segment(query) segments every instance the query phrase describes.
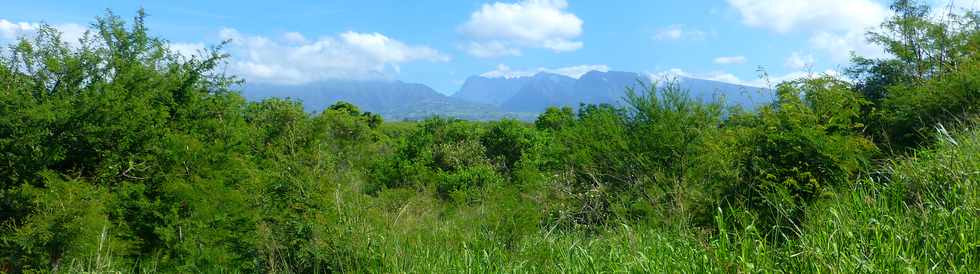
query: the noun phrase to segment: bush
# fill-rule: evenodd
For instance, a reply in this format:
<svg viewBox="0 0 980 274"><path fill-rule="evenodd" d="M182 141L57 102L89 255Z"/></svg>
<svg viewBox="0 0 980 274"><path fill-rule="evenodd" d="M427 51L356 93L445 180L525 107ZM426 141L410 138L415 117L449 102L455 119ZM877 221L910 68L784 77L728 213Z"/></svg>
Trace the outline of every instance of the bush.
<svg viewBox="0 0 980 274"><path fill-rule="evenodd" d="M482 142L486 133L483 128L476 124L457 120L451 120L437 117L426 120L400 142L393 153L379 159L371 169L373 183L366 190L370 193L386 188L409 186L423 187L428 186L435 186L443 196L453 191L482 186L488 182L495 182L500 176L488 155L487 149ZM503 139L485 139L498 141Z"/></svg>
<svg viewBox="0 0 980 274"><path fill-rule="evenodd" d="M740 126L749 126L739 136L737 149L743 152L734 158L740 170L738 180L720 186L720 203L751 210L760 218L759 227L779 232L789 229L797 229L807 204L853 178L870 167L870 161L876 147L860 134L865 126L860 123L861 106L866 103L845 82L828 77L804 79L782 84L778 88L779 100L774 106L763 108L756 118Z"/></svg>
<svg viewBox="0 0 980 274"><path fill-rule="evenodd" d="M570 107L564 107L560 108L554 107L549 107L540 115L538 117L535 122L535 127L540 130L559 130L573 123L575 118L575 115Z"/></svg>
<svg viewBox="0 0 980 274"><path fill-rule="evenodd" d="M19 220L13 228L3 227L0 239L4 247L0 254L4 259L0 260L0 265L15 266L14 272L72 269L72 264L93 266L94 270L114 270L109 268L112 259L109 254L126 254L129 247L115 235L117 229L109 220L108 211L105 207L108 203L109 196L104 188L83 182L62 180L59 175L49 172L42 173L43 181L36 186L25 184L7 194L24 198L24 209L29 212L27 217Z"/></svg>
<svg viewBox="0 0 980 274"><path fill-rule="evenodd" d="M959 70L951 72L940 78L933 78L921 84L894 85L890 87L888 96L884 99L880 113L882 128L888 139L884 140L897 149L913 148L933 141L931 132L934 127L941 123L952 126L975 119L980 115L980 62L974 61L961 65Z"/></svg>
<svg viewBox="0 0 980 274"><path fill-rule="evenodd" d="M497 165L501 167L503 173L511 174L523 161L533 167L538 163L544 141L534 129L523 123L515 120L502 120L490 123L488 131L481 138L481 142L486 149L487 158L491 159Z"/></svg>

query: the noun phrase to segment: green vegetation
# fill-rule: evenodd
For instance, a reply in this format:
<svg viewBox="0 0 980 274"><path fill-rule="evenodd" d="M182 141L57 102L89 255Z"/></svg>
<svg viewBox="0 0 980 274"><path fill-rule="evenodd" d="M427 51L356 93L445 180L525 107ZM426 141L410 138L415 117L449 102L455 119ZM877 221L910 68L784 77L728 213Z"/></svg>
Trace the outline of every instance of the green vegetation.
<svg viewBox="0 0 980 274"><path fill-rule="evenodd" d="M220 73L224 56L219 45L194 58L180 57L146 31L143 13L129 23L111 14L99 19L79 47L69 47L51 27L42 27L40 35L4 51L0 65L0 272L23 273L69 272L260 272L293 273L356 272L550 272L971 272L980 269L980 81L980 16L972 11L941 22L929 21L927 8L912 1L896 1L894 17L870 37L895 56L884 60L855 57L849 81L822 75L779 84L777 102L749 112L694 100L675 85L629 91L628 106L586 105L578 110L551 108L531 124L510 120L475 122L434 117L420 122L389 122L341 101L317 114L306 113L298 102L276 99L247 103L235 90L240 80Z"/></svg>

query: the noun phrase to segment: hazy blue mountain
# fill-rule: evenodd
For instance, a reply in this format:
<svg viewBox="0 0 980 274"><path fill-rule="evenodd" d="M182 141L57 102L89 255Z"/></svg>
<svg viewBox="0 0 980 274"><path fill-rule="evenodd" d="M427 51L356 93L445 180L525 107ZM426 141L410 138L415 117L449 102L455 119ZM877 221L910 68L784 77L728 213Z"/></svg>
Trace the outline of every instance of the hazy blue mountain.
<svg viewBox="0 0 980 274"><path fill-rule="evenodd" d="M504 90L496 95L509 93L515 85L522 85L513 96L499 104L501 110L508 112L523 112L538 113L550 106L570 106L574 108L583 103L590 104L601 104L606 103L623 105L626 89L631 87L637 90L654 85L648 77L634 72L611 71L607 72L591 71L576 79L561 75L543 72L528 78L479 78L481 94L491 93L497 90ZM740 105L747 108L752 108L771 102L774 96L770 90L715 81L683 77L678 77L676 81L680 88L689 92L691 97L702 101L709 102L719 99L724 99L727 105ZM475 92L465 86L460 92L466 91L471 95L454 97L463 99L472 98ZM489 102L485 100L471 100L475 102Z"/></svg>
<svg viewBox="0 0 980 274"><path fill-rule="evenodd" d="M491 78L480 76L470 76L464 83L458 92L452 95L452 97L472 102L498 106L515 95L530 79L530 77L506 78Z"/></svg>
<svg viewBox="0 0 980 274"><path fill-rule="evenodd" d="M451 98L435 91L426 85L393 81L362 81L332 80L300 85L247 84L242 93L246 99L256 101L271 97L288 98L300 100L308 112L319 112L338 101L345 101L355 104L364 111L368 111L380 114L387 119L399 120L404 119L421 119L435 115L448 116L473 120L495 119L507 116L495 107L488 105L470 102L455 98Z"/></svg>
<svg viewBox="0 0 980 274"><path fill-rule="evenodd" d="M247 84L242 93L247 99L255 101L271 97L300 99L308 112L319 112L338 101L345 101L355 104L363 110L378 113L391 120L415 120L437 115L474 120L493 120L507 117L525 120L532 120L549 106L570 106L576 109L581 103L594 104L608 103L622 105L628 87L651 86L649 78L637 73L614 71L605 72L591 71L577 79L557 74L542 72L530 77L510 78L489 78L477 76L469 78L459 92L450 97L437 92L425 85L386 80L370 81L333 80L299 85ZM678 78L678 83L682 89L688 90L692 97L704 101L711 101L717 98L724 98L729 105L741 105L747 108L752 108L771 102L774 96L770 90L692 78Z"/></svg>
<svg viewBox="0 0 980 274"><path fill-rule="evenodd" d="M753 87L701 79L683 77L677 79L680 88L689 91L692 98L707 102L711 102L717 99L721 99L725 100L726 105L733 106L737 105L746 108L755 108L772 102L775 98L775 93L771 90L763 88Z"/></svg>
<svg viewBox="0 0 980 274"><path fill-rule="evenodd" d="M605 103L612 104L621 103L626 94L626 88L634 88L639 92L644 86L648 87L652 84L648 77L644 77L637 73L616 71L603 72L597 71L592 71L585 74L575 82L573 94L583 102L593 104L601 104ZM577 106L579 102L572 101L573 105Z"/></svg>
<svg viewBox="0 0 980 274"><path fill-rule="evenodd" d="M501 108L506 111L519 112L542 112L549 106L562 106L569 105L579 100L572 92L576 79L562 75L544 72L540 72L532 77L510 98L501 104Z"/></svg>

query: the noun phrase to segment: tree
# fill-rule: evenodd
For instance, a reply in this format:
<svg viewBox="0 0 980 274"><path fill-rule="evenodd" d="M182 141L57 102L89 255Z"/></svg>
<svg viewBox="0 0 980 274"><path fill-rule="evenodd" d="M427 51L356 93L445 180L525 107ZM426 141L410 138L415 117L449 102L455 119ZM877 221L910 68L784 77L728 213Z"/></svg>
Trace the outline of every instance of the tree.
<svg viewBox="0 0 980 274"><path fill-rule="evenodd" d="M980 20L976 11L966 11L961 14L949 9L939 18L930 18L932 13L929 6L912 0L899 0L890 5L895 14L882 24L880 29L867 35L869 40L883 47L893 58L873 59L853 57L854 65L847 70L848 75L856 80L855 87L872 103L864 109L865 123L869 125L871 134L878 142L895 151L902 152L928 141L931 135L927 132L938 123L956 123L975 115L978 110L974 107L980 99L976 91L978 86L973 76L977 70L977 54L980 43Z"/></svg>
<svg viewBox="0 0 980 274"><path fill-rule="evenodd" d="M560 108L556 107L548 107L545 112L539 115L535 123L536 128L540 130L558 130L569 125L574 122L575 115L570 107L564 107Z"/></svg>

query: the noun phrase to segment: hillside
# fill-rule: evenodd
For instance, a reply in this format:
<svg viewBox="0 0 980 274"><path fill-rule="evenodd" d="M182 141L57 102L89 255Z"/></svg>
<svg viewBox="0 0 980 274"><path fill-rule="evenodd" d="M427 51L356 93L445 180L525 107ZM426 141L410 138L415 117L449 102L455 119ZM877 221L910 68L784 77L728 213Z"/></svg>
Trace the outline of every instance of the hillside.
<svg viewBox="0 0 980 274"><path fill-rule="evenodd" d="M565 106L576 108L581 104L605 104L624 105L627 87L642 90L644 86L651 86L654 82L648 77L633 72L611 71L607 72L591 71L577 79L557 74L542 72L530 77L506 78L489 78L477 76L471 77L453 97L459 98L473 102L484 102L498 105L501 110L508 112L523 112L540 113L550 106ZM675 81L682 91L689 92L692 97L705 102L712 102L719 98L724 100L723 104L731 106L737 105L750 109L773 102L774 93L766 89L686 77L679 77L670 79L656 79L662 85L667 81ZM493 100L483 100L490 97L497 98Z"/></svg>
<svg viewBox="0 0 980 274"><path fill-rule="evenodd" d="M472 102L485 104L499 106L512 97L527 83L530 77L506 78L489 78L481 76L470 76L464 83L460 90L452 95L452 97Z"/></svg>
<svg viewBox="0 0 980 274"><path fill-rule="evenodd" d="M426 85L393 81L355 81L333 80L301 85L248 84L243 87L242 94L246 99L257 101L273 97L300 100L306 110L312 112L319 112L338 101L344 101L355 104L365 111L382 114L386 119L397 120L418 120L433 116L444 116L475 120L490 120L508 117L508 114L500 112L496 106L470 102L446 96L433 90Z"/></svg>

